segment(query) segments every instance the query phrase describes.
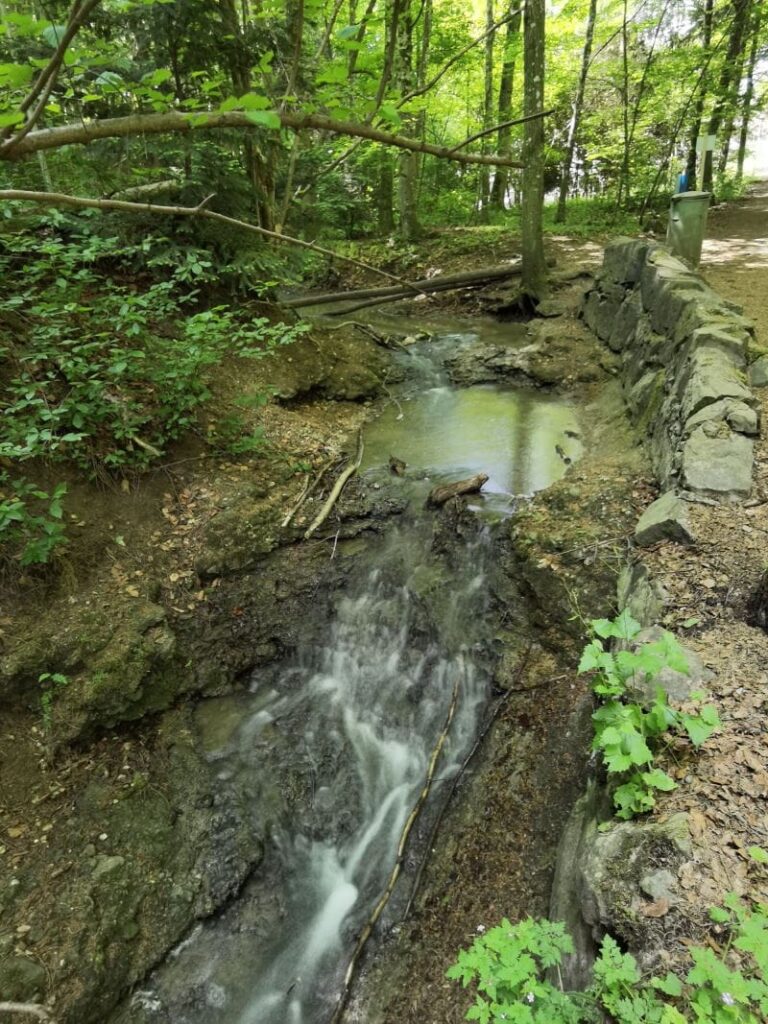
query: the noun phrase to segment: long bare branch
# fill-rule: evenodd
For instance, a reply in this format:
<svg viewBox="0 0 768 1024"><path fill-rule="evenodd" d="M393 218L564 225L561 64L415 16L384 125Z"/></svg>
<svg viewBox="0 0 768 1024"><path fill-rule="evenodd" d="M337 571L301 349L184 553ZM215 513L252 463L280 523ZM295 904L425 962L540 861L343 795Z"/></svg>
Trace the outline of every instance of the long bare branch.
<svg viewBox="0 0 768 1024"><path fill-rule="evenodd" d="M20 110L25 113L34 106L31 115L27 118L26 123L19 132L6 140L0 148L0 157L6 157L33 129L43 111L57 78L67 49L89 15L102 0L75 0L68 19L67 25L49 62L43 69L20 106ZM3 135L11 134L12 128Z"/></svg>
<svg viewBox="0 0 768 1024"><path fill-rule="evenodd" d="M555 113L554 109L538 112L527 116L505 121L483 130L469 137L450 150L452 155L462 149L471 143L481 138L505 128L523 124L529 121L549 116Z"/></svg>
<svg viewBox="0 0 768 1024"><path fill-rule="evenodd" d="M343 256L321 246L287 235L268 230L238 219L206 209L203 204L193 207L185 207L133 202L111 199L77 197L61 193L40 192L23 190L0 190L0 201L22 201L57 207L66 206L158 215L200 218L214 220L276 240L317 252L353 265L399 283L410 293L424 294L420 288L397 276L350 257Z"/></svg>
<svg viewBox="0 0 768 1024"><path fill-rule="evenodd" d="M521 11L511 11L503 18L488 27L484 33L471 41L449 59L428 82L409 93L397 104L398 109L411 100L431 90L450 69L454 65L473 48L485 41L486 38L508 22Z"/></svg>
<svg viewBox="0 0 768 1024"><path fill-rule="evenodd" d="M235 111L192 114L171 111L163 113L140 114L111 118L32 131L16 145L11 153L0 152L0 159L14 159L44 150L60 148L67 145L88 144L96 140L173 132L184 133L192 131L231 128L243 128L254 129L254 124L245 112ZM522 167L521 162L493 154L488 155L452 153L449 147L441 147L404 136L391 134L366 124L343 121L317 114L301 114L279 111L275 113L283 127L297 131L309 129L362 138L399 148L428 154L466 164L481 164L496 166Z"/></svg>

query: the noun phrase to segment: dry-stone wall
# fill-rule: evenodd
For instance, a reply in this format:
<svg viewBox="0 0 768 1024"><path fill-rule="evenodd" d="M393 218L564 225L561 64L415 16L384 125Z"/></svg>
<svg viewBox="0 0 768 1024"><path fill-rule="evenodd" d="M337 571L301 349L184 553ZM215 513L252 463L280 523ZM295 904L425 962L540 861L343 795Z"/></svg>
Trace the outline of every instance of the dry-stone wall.
<svg viewBox="0 0 768 1024"><path fill-rule="evenodd" d="M750 495L753 463L753 437L759 433L758 403L746 383L747 356L753 328L740 309L720 298L694 271L657 244L641 240L619 239L606 247L603 266L592 289L584 296L583 315L587 325L621 357L621 378L632 419L648 438L653 467L663 491L678 491L734 502Z"/></svg>

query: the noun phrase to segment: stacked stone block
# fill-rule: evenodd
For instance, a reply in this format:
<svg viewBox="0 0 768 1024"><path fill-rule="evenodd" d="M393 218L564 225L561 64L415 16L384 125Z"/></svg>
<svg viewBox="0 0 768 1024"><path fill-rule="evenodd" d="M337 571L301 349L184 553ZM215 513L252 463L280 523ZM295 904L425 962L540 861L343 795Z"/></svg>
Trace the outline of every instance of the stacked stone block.
<svg viewBox="0 0 768 1024"><path fill-rule="evenodd" d="M696 273L656 243L622 238L606 246L603 266L592 289L584 296L583 316L590 329L621 357L621 380L632 419L646 437L654 470L663 491L675 489L724 501L736 501L748 497L751 488L753 461L753 437L759 433L758 402L746 383L748 348L753 332L752 324L741 315L741 310L719 297Z"/></svg>

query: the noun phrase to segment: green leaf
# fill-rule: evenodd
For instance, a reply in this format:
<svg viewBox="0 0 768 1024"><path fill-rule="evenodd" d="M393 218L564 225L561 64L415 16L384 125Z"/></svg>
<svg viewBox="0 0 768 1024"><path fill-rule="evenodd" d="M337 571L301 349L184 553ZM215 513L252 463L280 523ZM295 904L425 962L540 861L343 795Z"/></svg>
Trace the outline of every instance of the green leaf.
<svg viewBox="0 0 768 1024"><path fill-rule="evenodd" d="M711 907L709 910L709 916L712 921L718 923L727 923L730 919L730 913L725 909L718 907Z"/></svg>
<svg viewBox="0 0 768 1024"><path fill-rule="evenodd" d="M750 857L758 864L768 864L768 851L759 846L750 846L747 851Z"/></svg>
<svg viewBox="0 0 768 1024"><path fill-rule="evenodd" d="M280 129L282 124L280 117L275 111L261 110L250 110L245 112L248 120L259 126L274 130Z"/></svg>
<svg viewBox="0 0 768 1024"><path fill-rule="evenodd" d="M11 111L13 112L0 113L0 127L9 127L20 123L24 121L24 114L20 111Z"/></svg>
<svg viewBox="0 0 768 1024"><path fill-rule="evenodd" d="M51 24L46 27L41 33L42 38L54 49L58 46L66 31L66 26Z"/></svg>
<svg viewBox="0 0 768 1024"><path fill-rule="evenodd" d="M682 996L683 987L681 980L675 974L668 972L663 979L655 977L651 978L651 983L657 990L675 998Z"/></svg>
<svg viewBox="0 0 768 1024"><path fill-rule="evenodd" d="M16 88L24 86L30 81L34 73L34 69L30 65L25 65L5 63L0 65L0 86L12 88Z"/></svg>
<svg viewBox="0 0 768 1024"><path fill-rule="evenodd" d="M359 30L359 25L348 25L336 31L336 37L341 40L349 40L354 38L357 34Z"/></svg>
<svg viewBox="0 0 768 1024"><path fill-rule="evenodd" d="M653 769L652 771L643 773L643 780L648 786L661 791L671 791L677 788L677 785L669 775L660 769Z"/></svg>

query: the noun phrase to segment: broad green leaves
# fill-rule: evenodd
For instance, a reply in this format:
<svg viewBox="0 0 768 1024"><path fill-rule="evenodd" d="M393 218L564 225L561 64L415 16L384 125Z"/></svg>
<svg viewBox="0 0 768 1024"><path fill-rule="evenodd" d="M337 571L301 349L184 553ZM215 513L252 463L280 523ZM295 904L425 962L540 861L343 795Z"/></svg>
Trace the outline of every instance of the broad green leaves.
<svg viewBox="0 0 768 1024"><path fill-rule="evenodd" d="M699 747L720 724L716 709L708 704L695 712L671 708L662 685L655 685L655 698L645 703L629 695L647 691L665 669L687 674L688 668L684 652L672 634L665 632L660 638L639 643L640 627L626 611L613 620L599 619L592 622L592 639L583 651L579 666L579 673L593 672L593 690L603 703L593 714L594 729L593 749L600 752L609 777L613 776L616 784L613 796L617 816L626 819L651 810L655 804L654 792L674 789L676 784L666 773L653 766L655 751L672 734L687 735L694 747ZM607 640L617 640L622 646L613 650L605 649ZM703 694L691 694L691 702L702 700Z"/></svg>

